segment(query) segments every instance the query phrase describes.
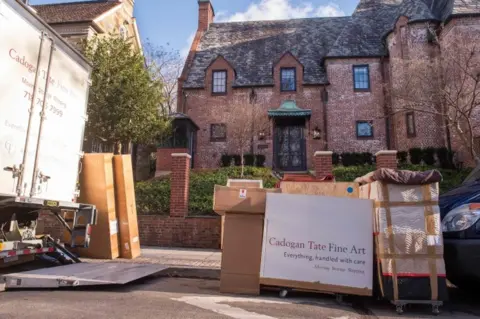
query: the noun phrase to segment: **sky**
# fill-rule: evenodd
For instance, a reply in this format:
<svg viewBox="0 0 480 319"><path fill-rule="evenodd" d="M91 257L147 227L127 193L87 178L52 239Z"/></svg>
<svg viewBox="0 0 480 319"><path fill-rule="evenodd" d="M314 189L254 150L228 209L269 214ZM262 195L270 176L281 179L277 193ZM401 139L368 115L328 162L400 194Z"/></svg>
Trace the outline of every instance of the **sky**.
<svg viewBox="0 0 480 319"><path fill-rule="evenodd" d="M198 24L198 5L197 0L135 0L135 14L142 42L149 41L158 46L162 46L168 49L177 50L184 56L188 53L189 48ZM215 22L265 20L313 17L338 16L351 15L359 0L212 0L216 16ZM70 2L75 0L30 0L31 4Z"/></svg>

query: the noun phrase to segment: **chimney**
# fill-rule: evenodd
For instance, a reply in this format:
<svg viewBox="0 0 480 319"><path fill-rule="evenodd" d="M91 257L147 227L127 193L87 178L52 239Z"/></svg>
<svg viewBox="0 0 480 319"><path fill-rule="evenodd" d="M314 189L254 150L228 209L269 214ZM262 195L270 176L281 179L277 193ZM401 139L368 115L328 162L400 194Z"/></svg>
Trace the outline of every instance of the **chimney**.
<svg viewBox="0 0 480 319"><path fill-rule="evenodd" d="M204 32L208 30L210 25L213 21L215 15L213 7L210 0L198 0L199 8L199 18L198 31L202 31Z"/></svg>

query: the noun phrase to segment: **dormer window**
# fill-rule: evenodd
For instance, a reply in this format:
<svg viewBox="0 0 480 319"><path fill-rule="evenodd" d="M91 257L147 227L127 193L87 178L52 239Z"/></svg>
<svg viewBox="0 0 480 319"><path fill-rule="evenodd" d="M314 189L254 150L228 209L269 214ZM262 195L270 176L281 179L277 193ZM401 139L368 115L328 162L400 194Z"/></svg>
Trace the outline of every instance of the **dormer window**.
<svg viewBox="0 0 480 319"><path fill-rule="evenodd" d="M215 94L226 94L227 92L227 71L225 70L218 70L212 72L212 79L213 77L212 85L212 93Z"/></svg>
<svg viewBox="0 0 480 319"><path fill-rule="evenodd" d="M281 74L281 91L284 92L291 92L296 91L296 69L294 68L281 68L280 72Z"/></svg>

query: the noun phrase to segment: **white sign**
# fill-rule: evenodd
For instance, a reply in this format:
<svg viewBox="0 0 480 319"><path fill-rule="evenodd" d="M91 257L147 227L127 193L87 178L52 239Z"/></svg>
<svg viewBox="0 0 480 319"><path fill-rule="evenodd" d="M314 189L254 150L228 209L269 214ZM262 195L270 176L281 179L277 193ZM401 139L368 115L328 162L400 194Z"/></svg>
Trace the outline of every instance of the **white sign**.
<svg viewBox="0 0 480 319"><path fill-rule="evenodd" d="M349 287L372 290L373 262L373 222L372 218L373 202L369 200L318 196L281 194L267 193L267 199L261 270L260 274L261 278L276 279Z"/></svg>
<svg viewBox="0 0 480 319"><path fill-rule="evenodd" d="M239 198L244 199L247 197L247 190L245 189L241 189L239 192Z"/></svg>
<svg viewBox="0 0 480 319"><path fill-rule="evenodd" d="M113 220L111 221L110 222L110 235L113 235L118 233L118 225L117 220Z"/></svg>

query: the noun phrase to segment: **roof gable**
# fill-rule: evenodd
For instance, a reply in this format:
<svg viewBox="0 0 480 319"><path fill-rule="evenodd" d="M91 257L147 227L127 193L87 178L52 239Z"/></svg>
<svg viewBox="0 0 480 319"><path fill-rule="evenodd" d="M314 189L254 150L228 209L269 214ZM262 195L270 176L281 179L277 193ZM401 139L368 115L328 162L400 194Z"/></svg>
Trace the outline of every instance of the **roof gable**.
<svg viewBox="0 0 480 319"><path fill-rule="evenodd" d="M121 4L121 2L119 1L97 0L99 1L89 1L65 3L38 5L32 6L37 12L40 17L50 24L81 22L89 22L94 20L98 17Z"/></svg>

